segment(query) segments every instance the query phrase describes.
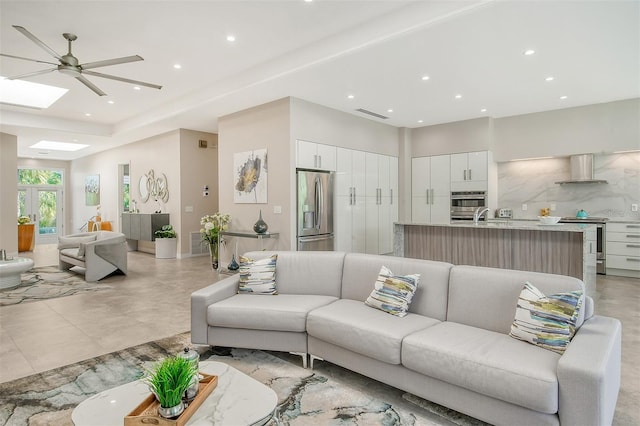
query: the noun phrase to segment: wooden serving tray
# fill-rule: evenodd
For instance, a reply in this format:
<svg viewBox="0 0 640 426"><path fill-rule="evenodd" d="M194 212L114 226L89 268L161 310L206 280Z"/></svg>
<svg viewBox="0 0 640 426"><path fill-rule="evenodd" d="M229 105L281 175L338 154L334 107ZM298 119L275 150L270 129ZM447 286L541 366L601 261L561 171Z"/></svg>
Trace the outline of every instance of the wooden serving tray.
<svg viewBox="0 0 640 426"><path fill-rule="evenodd" d="M199 390L196 396L176 419L166 419L158 414L159 403L156 398L152 393L140 404L124 418L124 426L144 426L148 425L167 426L184 426L187 422L216 387L218 382L218 376L200 373L203 377L199 383Z"/></svg>

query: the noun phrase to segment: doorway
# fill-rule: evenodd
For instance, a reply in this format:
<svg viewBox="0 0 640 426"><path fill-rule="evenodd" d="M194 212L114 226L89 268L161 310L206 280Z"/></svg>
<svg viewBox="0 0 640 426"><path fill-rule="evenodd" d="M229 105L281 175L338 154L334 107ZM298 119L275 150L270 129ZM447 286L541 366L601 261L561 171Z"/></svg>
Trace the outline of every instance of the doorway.
<svg viewBox="0 0 640 426"><path fill-rule="evenodd" d="M57 243L59 235L63 235L62 224L62 210L63 202L62 198L63 194L61 188L42 187L32 186L28 187L24 186L18 186L18 216L28 216L35 225L35 244L52 244Z"/></svg>

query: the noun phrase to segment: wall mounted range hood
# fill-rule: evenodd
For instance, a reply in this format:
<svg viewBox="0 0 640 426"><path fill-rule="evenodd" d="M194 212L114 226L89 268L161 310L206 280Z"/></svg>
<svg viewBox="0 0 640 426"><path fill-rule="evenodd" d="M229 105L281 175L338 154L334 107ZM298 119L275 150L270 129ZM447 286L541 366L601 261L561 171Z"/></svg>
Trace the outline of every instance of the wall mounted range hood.
<svg viewBox="0 0 640 426"><path fill-rule="evenodd" d="M574 184L597 183L609 183L605 180L594 179L593 162L593 154L582 154L570 156L570 170L571 176L570 180L554 182L557 184Z"/></svg>

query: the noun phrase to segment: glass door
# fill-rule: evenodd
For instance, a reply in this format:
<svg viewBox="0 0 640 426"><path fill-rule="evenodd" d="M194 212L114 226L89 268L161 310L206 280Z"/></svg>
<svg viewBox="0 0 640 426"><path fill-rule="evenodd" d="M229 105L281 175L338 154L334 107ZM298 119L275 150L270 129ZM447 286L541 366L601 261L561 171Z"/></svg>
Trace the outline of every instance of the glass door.
<svg viewBox="0 0 640 426"><path fill-rule="evenodd" d="M63 203L62 196L62 190L59 188L43 187L18 187L18 216L28 216L35 225L35 232L36 244L48 244L57 243L58 235L62 235L62 207Z"/></svg>

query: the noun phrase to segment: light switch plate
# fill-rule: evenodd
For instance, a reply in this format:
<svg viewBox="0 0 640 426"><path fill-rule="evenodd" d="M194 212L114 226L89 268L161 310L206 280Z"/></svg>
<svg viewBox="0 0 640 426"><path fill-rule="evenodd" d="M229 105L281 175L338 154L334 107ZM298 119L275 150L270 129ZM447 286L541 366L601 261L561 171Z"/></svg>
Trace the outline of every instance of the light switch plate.
<svg viewBox="0 0 640 426"><path fill-rule="evenodd" d="M526 205L528 204L522 204L522 211L527 211L528 206Z"/></svg>
<svg viewBox="0 0 640 426"><path fill-rule="evenodd" d="M193 206L185 206L185 212L193 212Z"/></svg>
<svg viewBox="0 0 640 426"><path fill-rule="evenodd" d="M638 204L634 203L631 206L631 211L636 212L638 211Z"/></svg>
<svg viewBox="0 0 640 426"><path fill-rule="evenodd" d="M282 207L280 206L274 206L273 210L274 214L281 214L282 212Z"/></svg>

